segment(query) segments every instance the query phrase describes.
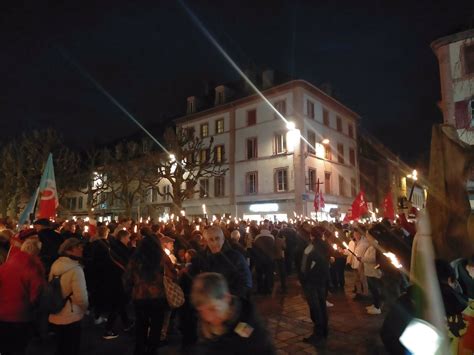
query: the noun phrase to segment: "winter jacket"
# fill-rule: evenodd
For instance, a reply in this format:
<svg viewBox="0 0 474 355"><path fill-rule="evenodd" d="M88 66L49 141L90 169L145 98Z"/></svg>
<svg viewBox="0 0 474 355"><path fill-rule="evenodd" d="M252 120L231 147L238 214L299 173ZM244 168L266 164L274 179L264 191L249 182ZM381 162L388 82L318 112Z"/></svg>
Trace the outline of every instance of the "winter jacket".
<svg viewBox="0 0 474 355"><path fill-rule="evenodd" d="M325 286L327 282L329 275L329 248L328 250L327 245L324 241L318 240L313 244L313 247L309 254L304 255L306 251L303 253L301 269L300 278L303 284L311 284L317 286Z"/></svg>
<svg viewBox="0 0 474 355"><path fill-rule="evenodd" d="M33 256L17 249L17 252L11 253L7 261L0 266L0 321L5 322L27 322L31 321L33 316L32 311L38 301L42 290L45 285L44 270L42 263L37 256Z"/></svg>
<svg viewBox="0 0 474 355"><path fill-rule="evenodd" d="M231 248L227 242L225 242L220 253L213 254L208 250L205 252L203 260L198 261L202 272L216 272L222 274L228 282L230 293L237 296L246 297L252 286L252 277L247 263L244 257L238 252Z"/></svg>
<svg viewBox="0 0 474 355"><path fill-rule="evenodd" d="M81 320L88 308L88 295L84 273L82 267L77 260L74 260L66 256L60 256L53 264L49 276L50 282L54 276L61 275L60 280L61 288L63 297L65 298L71 295L63 308L59 313L49 315L49 322L53 324L64 325L73 323Z"/></svg>
<svg viewBox="0 0 474 355"><path fill-rule="evenodd" d="M365 252L362 258L361 257L361 261L364 265L364 272L365 276L370 277L381 278L382 274L381 270L375 267L377 266L376 255L377 251L375 247L376 246L370 245Z"/></svg>
<svg viewBox="0 0 474 355"><path fill-rule="evenodd" d="M243 299L234 298L231 305L233 315L231 319L225 322L218 336L212 326L201 321L199 325L200 335L200 341L197 347L197 354L209 355L218 354L225 354L234 355L243 354L248 355L252 354L267 355L271 355L276 354L271 338L256 313L255 308L252 303Z"/></svg>
<svg viewBox="0 0 474 355"><path fill-rule="evenodd" d="M464 259L459 259L452 263L454 269L459 283L462 289L463 294L472 299L474 299L474 278L470 276L466 269L467 261Z"/></svg>
<svg viewBox="0 0 474 355"><path fill-rule="evenodd" d="M365 236L362 236L360 240L356 242L355 248L354 251L355 255L359 258L363 257L366 251L369 246L369 244ZM358 259L356 258L355 257L352 261L352 265L351 265L353 269L357 269L362 266Z"/></svg>
<svg viewBox="0 0 474 355"><path fill-rule="evenodd" d="M51 229L43 229L38 234L39 238L42 244L41 250L39 255L42 262L48 274L50 269L53 263L58 257L58 250L60 246L64 240L62 236L58 233Z"/></svg>
<svg viewBox="0 0 474 355"><path fill-rule="evenodd" d="M258 264L265 264L272 263L274 258L275 252L275 237L267 230L262 230L260 234L257 235L254 241L253 247L256 258L255 262Z"/></svg>

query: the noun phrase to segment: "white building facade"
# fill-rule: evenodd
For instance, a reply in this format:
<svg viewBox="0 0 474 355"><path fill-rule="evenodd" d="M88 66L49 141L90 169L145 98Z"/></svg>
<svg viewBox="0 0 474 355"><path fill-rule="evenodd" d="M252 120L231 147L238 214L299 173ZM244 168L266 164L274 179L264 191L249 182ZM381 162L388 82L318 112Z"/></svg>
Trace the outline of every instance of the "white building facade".
<svg viewBox="0 0 474 355"><path fill-rule="evenodd" d="M449 36L443 37L433 42L431 46L439 62L442 101L440 103L440 107L443 113L444 123L450 124L456 127L460 138L470 145L474 145L474 29L457 33Z"/></svg>
<svg viewBox="0 0 474 355"><path fill-rule="evenodd" d="M208 139L212 137L214 146L218 146L228 170L225 177L200 180L201 193L183 203L187 216L203 215L203 203L208 216L229 216L248 219L268 218L274 220L287 220L297 215L327 219L340 213L346 213L359 189L359 174L357 154L357 133L358 115L327 94L303 80L294 80L262 91L266 98L296 129L289 129L286 122L277 114L269 104L256 94L233 100L225 100L230 90L223 85L216 87L214 106L196 113L197 103L195 96L188 98L188 114L175 120L177 128L192 129L203 138ZM313 204L318 181L325 200L325 208L316 216Z"/></svg>

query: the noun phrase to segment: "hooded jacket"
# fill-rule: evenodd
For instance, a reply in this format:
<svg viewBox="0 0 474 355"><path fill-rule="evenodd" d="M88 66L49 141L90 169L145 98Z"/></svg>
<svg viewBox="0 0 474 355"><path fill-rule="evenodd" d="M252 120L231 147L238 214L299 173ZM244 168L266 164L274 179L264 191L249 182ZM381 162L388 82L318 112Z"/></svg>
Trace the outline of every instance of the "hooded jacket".
<svg viewBox="0 0 474 355"><path fill-rule="evenodd" d="M5 263L0 266L0 321L5 322L28 322L32 320L33 313L32 311L38 300L43 287L45 286L44 269L38 257L31 255L19 250L11 253L9 258Z"/></svg>
<svg viewBox="0 0 474 355"><path fill-rule="evenodd" d="M88 307L88 297L85 278L82 267L77 260L74 260L66 256L60 256L53 264L49 276L49 280L52 280L53 276L61 275L60 283L63 297L66 298L71 294L70 298L66 303L64 307L59 313L49 315L49 322L58 325L64 325L73 323L81 320L83 317Z"/></svg>

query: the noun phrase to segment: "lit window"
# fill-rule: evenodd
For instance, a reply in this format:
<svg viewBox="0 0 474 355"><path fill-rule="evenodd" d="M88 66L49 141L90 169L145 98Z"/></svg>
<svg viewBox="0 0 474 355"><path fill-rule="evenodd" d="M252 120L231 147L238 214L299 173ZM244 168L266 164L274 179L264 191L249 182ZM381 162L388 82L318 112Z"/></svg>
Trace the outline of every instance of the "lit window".
<svg viewBox="0 0 474 355"><path fill-rule="evenodd" d="M277 169L275 175L276 179L275 183L276 181L275 188L276 186L276 191L279 192L287 191L288 187L287 174L287 169Z"/></svg>
<svg viewBox="0 0 474 355"><path fill-rule="evenodd" d="M286 134L276 134L274 138L274 146L275 154L279 154L286 153L287 149L286 138Z"/></svg>
<svg viewBox="0 0 474 355"><path fill-rule="evenodd" d="M214 158L216 163L222 163L224 160L224 146L222 145L220 145L215 147L215 156Z"/></svg>
<svg viewBox="0 0 474 355"><path fill-rule="evenodd" d="M257 139L258 138L255 137L247 139L246 150L247 148L246 155L247 159L253 159L257 158Z"/></svg>
<svg viewBox="0 0 474 355"><path fill-rule="evenodd" d="M332 158L332 153L331 148L327 143L325 146L324 144L325 154L325 159L327 160L331 160Z"/></svg>
<svg viewBox="0 0 474 355"><path fill-rule="evenodd" d="M200 197L202 198L209 197L209 179L200 179L199 181L200 193Z"/></svg>
<svg viewBox="0 0 474 355"><path fill-rule="evenodd" d="M200 129L201 127L201 137L204 138L209 136L209 127L208 123L204 123L206 124L201 124Z"/></svg>
<svg viewBox="0 0 474 355"><path fill-rule="evenodd" d="M200 152L200 163L207 163L209 160L209 149L202 149Z"/></svg>
<svg viewBox="0 0 474 355"><path fill-rule="evenodd" d="M314 103L312 102L313 101L307 100L307 116L310 118L314 119L315 115L314 107Z"/></svg>
<svg viewBox="0 0 474 355"><path fill-rule="evenodd" d="M248 194L256 194L258 191L258 172L250 172L246 174L246 189Z"/></svg>
<svg viewBox="0 0 474 355"><path fill-rule="evenodd" d="M216 124L215 131L216 129L216 134L219 134L224 132L224 119L219 119L217 121L216 119Z"/></svg>
<svg viewBox="0 0 474 355"><path fill-rule="evenodd" d="M251 110L247 111L247 126L251 126L256 124L256 109Z"/></svg>
<svg viewBox="0 0 474 355"><path fill-rule="evenodd" d="M225 195L224 184L224 177L215 177L214 179L214 183L215 197L220 197Z"/></svg>

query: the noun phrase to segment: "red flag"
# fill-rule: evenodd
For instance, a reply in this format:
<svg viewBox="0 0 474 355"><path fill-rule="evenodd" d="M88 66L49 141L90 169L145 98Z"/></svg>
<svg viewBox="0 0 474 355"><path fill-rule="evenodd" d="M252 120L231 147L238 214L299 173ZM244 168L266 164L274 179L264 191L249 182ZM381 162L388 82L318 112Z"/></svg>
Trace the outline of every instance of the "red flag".
<svg viewBox="0 0 474 355"><path fill-rule="evenodd" d="M383 217L393 221L395 218L395 214L393 206L392 194L390 190L389 190L383 201Z"/></svg>
<svg viewBox="0 0 474 355"><path fill-rule="evenodd" d="M318 178L317 185L317 190L315 194L314 201L314 207L316 212L317 212L321 209L324 208L325 204L324 198L322 192L320 192L320 183Z"/></svg>
<svg viewBox="0 0 474 355"><path fill-rule="evenodd" d="M355 199L352 204L352 214L351 218L354 220L361 218L364 215L368 213L368 208L367 203L365 200L365 193L361 190Z"/></svg>
<svg viewBox="0 0 474 355"><path fill-rule="evenodd" d="M55 179L52 154L49 154L47 162L40 182L39 189L40 198L39 205L38 218L54 218L56 214L56 209L58 205L58 202Z"/></svg>

